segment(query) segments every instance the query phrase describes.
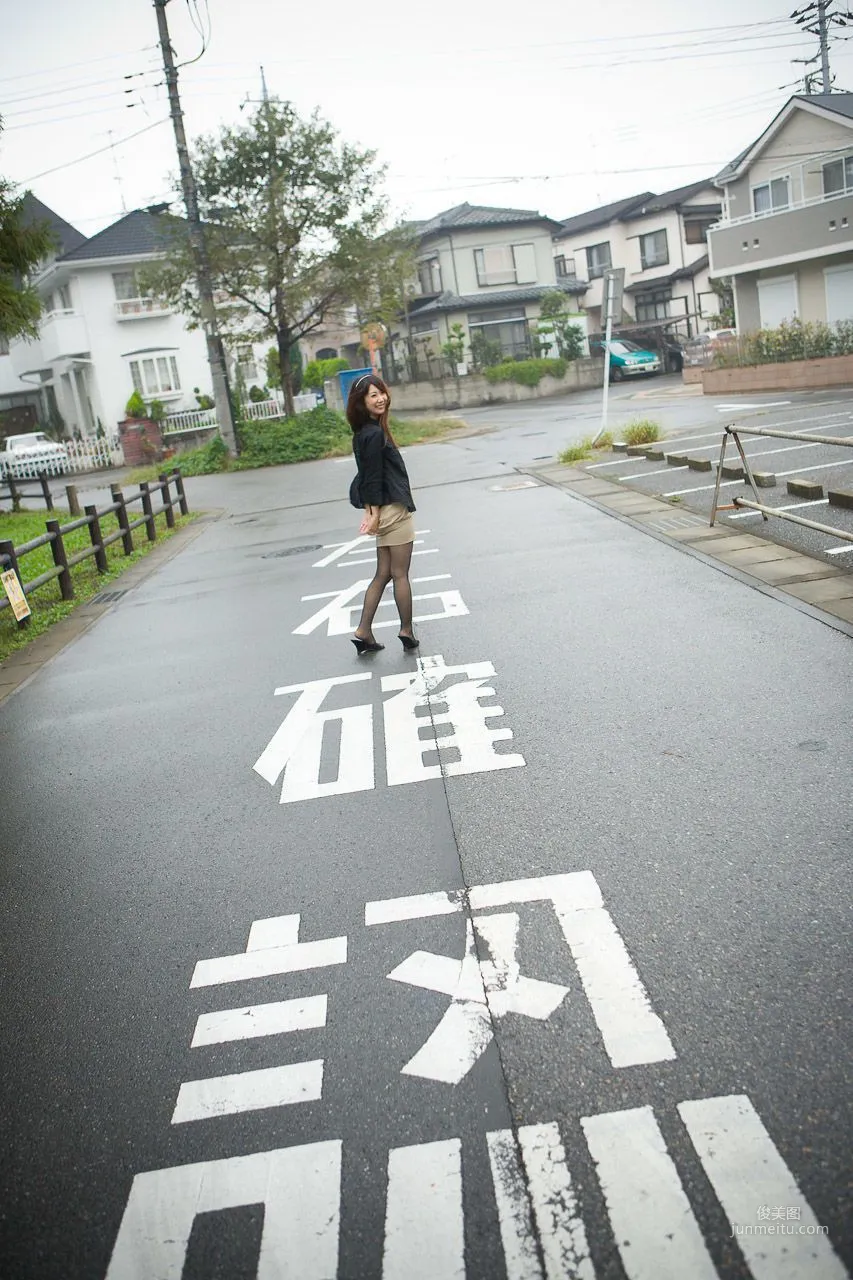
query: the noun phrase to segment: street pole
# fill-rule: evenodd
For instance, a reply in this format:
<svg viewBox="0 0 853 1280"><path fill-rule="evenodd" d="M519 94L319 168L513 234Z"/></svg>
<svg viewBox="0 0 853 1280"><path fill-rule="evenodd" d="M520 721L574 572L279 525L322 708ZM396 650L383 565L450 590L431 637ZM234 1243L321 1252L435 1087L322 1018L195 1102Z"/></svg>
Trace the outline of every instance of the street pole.
<svg viewBox="0 0 853 1280"><path fill-rule="evenodd" d="M822 87L822 92L826 94L831 93L831 85L829 59L827 11L829 0L818 0L818 16L820 47Z"/></svg>
<svg viewBox="0 0 853 1280"><path fill-rule="evenodd" d="M182 190L186 209L191 243L196 264L196 276L202 323L205 334L217 418L221 436L230 454L236 456L238 449L229 393L224 348L219 334L208 258L198 204L196 185L190 161L178 88L178 77L169 36L166 14L167 0L154 0L166 81L178 157Z"/></svg>
<svg viewBox="0 0 853 1280"><path fill-rule="evenodd" d="M604 371L602 395L602 404L601 425L593 441L594 445L607 429L610 373L610 347L612 338L613 306L615 290L615 277L610 273L606 280L606 327L604 349Z"/></svg>

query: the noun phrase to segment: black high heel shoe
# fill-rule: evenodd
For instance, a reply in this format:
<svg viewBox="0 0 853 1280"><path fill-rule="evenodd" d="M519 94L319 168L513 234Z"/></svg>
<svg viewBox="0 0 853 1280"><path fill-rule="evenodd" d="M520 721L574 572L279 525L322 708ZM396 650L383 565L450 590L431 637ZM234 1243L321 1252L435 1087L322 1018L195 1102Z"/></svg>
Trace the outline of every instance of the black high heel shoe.
<svg viewBox="0 0 853 1280"><path fill-rule="evenodd" d="M398 636L405 650L410 651L419 648L419 639L400 634Z"/></svg>
<svg viewBox="0 0 853 1280"><path fill-rule="evenodd" d="M377 652L386 648L383 644L376 642L372 642L364 640L358 637L352 637L351 640L357 650L359 656L365 653L372 653Z"/></svg>

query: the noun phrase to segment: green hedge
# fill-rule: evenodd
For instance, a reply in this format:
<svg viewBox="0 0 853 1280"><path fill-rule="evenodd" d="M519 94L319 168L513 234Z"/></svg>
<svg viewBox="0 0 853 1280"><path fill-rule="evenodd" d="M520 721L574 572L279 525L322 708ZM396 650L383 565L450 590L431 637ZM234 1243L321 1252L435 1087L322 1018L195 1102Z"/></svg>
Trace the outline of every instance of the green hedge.
<svg viewBox="0 0 853 1280"><path fill-rule="evenodd" d="M336 452L345 452L351 450L352 434L343 414L321 405L288 419L244 422L239 426L240 456L233 465L237 469L249 469L261 466L285 464L321 458Z"/></svg>
<svg viewBox="0 0 853 1280"><path fill-rule="evenodd" d="M820 321L814 322L796 319L784 322L775 329L767 329L745 334L723 344L715 355L712 368L741 367L842 355L853 354L853 320L842 321L832 325Z"/></svg>
<svg viewBox="0 0 853 1280"><path fill-rule="evenodd" d="M509 361L484 369L484 375L488 381L493 383L512 381L528 387L535 387L545 375L563 379L567 369L567 361L563 359L540 358L517 361Z"/></svg>

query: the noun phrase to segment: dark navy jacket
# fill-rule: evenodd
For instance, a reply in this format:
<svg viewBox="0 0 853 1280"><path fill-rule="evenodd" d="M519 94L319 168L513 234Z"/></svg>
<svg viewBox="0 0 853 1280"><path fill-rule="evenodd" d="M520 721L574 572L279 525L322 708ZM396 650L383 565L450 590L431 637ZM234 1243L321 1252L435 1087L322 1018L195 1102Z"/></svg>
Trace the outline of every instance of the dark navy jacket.
<svg viewBox="0 0 853 1280"><path fill-rule="evenodd" d="M401 503L410 511L416 510L413 500L407 471L399 449L387 439L379 423L370 420L366 425L353 433L353 447L358 473L350 488L350 500L353 506L362 508L368 505L383 506L393 503Z"/></svg>

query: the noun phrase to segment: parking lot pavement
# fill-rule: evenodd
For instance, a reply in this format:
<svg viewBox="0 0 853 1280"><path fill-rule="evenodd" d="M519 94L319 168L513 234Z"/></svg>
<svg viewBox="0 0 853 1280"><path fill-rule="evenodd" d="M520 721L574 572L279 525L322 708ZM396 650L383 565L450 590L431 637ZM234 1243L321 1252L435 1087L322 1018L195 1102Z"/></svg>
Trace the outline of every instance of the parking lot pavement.
<svg viewBox="0 0 853 1280"><path fill-rule="evenodd" d="M589 473L659 497L710 518L724 425L731 424L746 433L751 427L850 440L850 447L743 434L741 441L753 472L763 477L759 495L761 503L853 534L853 510L830 502L829 492L853 490L853 413L849 393L823 399L790 403L752 400L739 404L721 401L712 405L720 422L668 433L657 446L670 460L610 454L584 466ZM779 519L765 519L759 512L728 510L718 514L718 520L823 559L837 567L853 566L853 543ZM753 500L752 491L743 479L722 477L719 502L730 506L735 497ZM806 496L789 491L788 484L800 479L816 483L822 490ZM726 450L726 466L740 463L732 440Z"/></svg>

